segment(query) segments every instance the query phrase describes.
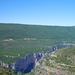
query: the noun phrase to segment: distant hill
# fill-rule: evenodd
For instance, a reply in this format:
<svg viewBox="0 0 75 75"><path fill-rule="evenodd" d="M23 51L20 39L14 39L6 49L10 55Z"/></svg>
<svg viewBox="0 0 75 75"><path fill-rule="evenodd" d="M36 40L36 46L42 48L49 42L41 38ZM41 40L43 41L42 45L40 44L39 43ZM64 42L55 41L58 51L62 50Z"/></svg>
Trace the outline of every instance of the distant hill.
<svg viewBox="0 0 75 75"><path fill-rule="evenodd" d="M29 38L36 38L41 39L39 38L46 39L74 39L75 37L74 32L75 34L75 27L70 27L56 26L49 26L35 25L20 24L12 24L6 23L8 24L4 23L5 24L0 23L0 39L6 39L10 38L14 39Z"/></svg>
<svg viewBox="0 0 75 75"><path fill-rule="evenodd" d="M37 74L43 75L41 74L46 75L75 75L75 45L74 47L64 48L61 49L54 52L50 55L46 56L45 58L38 62L41 64L34 68L34 69L31 73L31 74L29 73L28 75L31 75L33 73L33 75L39 75Z"/></svg>

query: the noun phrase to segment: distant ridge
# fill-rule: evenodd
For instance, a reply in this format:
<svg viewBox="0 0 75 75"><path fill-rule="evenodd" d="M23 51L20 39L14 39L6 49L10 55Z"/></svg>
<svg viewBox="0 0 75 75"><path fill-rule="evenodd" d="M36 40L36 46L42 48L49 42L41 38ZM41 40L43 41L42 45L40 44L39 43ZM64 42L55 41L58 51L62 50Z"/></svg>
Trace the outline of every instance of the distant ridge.
<svg viewBox="0 0 75 75"><path fill-rule="evenodd" d="M34 25L38 26L36 25L41 26L53 26L58 27L56 26L63 27L75 27L75 25L69 26L65 26L67 25L63 26L59 25L61 26L58 25L50 25L38 24L30 24L18 23L0 23L0 26L2 24L6 24L7 25L8 24L13 25L11 24L16 25L14 24L19 25Z"/></svg>
<svg viewBox="0 0 75 75"><path fill-rule="evenodd" d="M7 23L0 23L0 39L7 39L10 38L15 39L19 38L17 39L24 38L36 38L51 39L74 39L75 37L74 32L75 34L75 26L71 27L57 26L51 26L37 25L22 24Z"/></svg>

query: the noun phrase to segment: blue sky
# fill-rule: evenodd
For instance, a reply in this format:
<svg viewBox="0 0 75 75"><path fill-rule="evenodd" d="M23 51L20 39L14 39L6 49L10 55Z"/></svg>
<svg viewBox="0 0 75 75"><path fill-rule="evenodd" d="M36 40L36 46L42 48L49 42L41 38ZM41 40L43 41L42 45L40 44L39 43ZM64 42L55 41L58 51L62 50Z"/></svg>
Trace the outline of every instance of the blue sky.
<svg viewBox="0 0 75 75"><path fill-rule="evenodd" d="M15 23L28 24L32 24L47 25L52 25L67 26L74 26L75 24L75 0L0 0L0 23Z"/></svg>

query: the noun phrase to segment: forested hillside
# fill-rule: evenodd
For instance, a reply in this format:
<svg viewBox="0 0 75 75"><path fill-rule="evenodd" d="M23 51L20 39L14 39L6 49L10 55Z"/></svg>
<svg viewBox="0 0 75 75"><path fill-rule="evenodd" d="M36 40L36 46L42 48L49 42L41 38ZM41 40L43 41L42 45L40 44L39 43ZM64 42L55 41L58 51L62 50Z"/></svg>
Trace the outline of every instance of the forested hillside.
<svg viewBox="0 0 75 75"><path fill-rule="evenodd" d="M38 25L34 25L20 24L0 23L0 60L7 63L14 62L19 58L21 57L25 57L26 54L31 53L37 52L48 51L50 50L51 46L56 45L58 45L59 48L64 47L64 46L61 46L65 44L65 48L67 44L67 46L70 45L74 45L75 41L74 37L75 38L74 32L75 34L75 27L70 27L54 26L50 26Z"/></svg>
<svg viewBox="0 0 75 75"><path fill-rule="evenodd" d="M0 39L6 39L10 38L14 39L29 38L36 38L41 39L39 38L44 39L74 39L75 37L74 32L75 34L75 27L64 27L60 26L62 27L58 26L48 26L34 25L20 24L0 24Z"/></svg>

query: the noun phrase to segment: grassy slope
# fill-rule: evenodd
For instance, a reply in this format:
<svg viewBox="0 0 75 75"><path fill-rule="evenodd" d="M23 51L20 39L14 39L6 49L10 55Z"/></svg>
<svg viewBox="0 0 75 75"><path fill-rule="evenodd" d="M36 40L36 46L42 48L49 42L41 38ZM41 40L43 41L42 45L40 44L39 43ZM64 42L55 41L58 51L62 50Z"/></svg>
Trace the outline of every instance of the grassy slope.
<svg viewBox="0 0 75 75"><path fill-rule="evenodd" d="M4 61L5 62L13 62L17 60L15 59L18 59L18 54L22 55L19 57L23 57L28 53L43 51L45 51L49 50L51 45L53 45L58 41L75 41L74 37L75 38L74 32L75 34L75 27L67 27L51 26L41 26L35 25L37 26L33 25L29 25L15 24L0 24L0 60ZM3 55L15 56L16 58L7 58ZM35 38L35 40L24 40L24 38ZM6 39L11 39L10 38L14 39L14 41L2 41Z"/></svg>
<svg viewBox="0 0 75 75"><path fill-rule="evenodd" d="M42 65L40 65L33 70L32 73L35 75L39 75L37 74L42 75L56 75L56 72L58 72L58 75L75 75L75 47L70 47L68 48L63 48L59 50L56 51L50 55L49 55L44 58L45 59L40 61L43 62L40 64Z"/></svg>
<svg viewBox="0 0 75 75"><path fill-rule="evenodd" d="M13 71L7 68L0 66L0 75L15 75Z"/></svg>

